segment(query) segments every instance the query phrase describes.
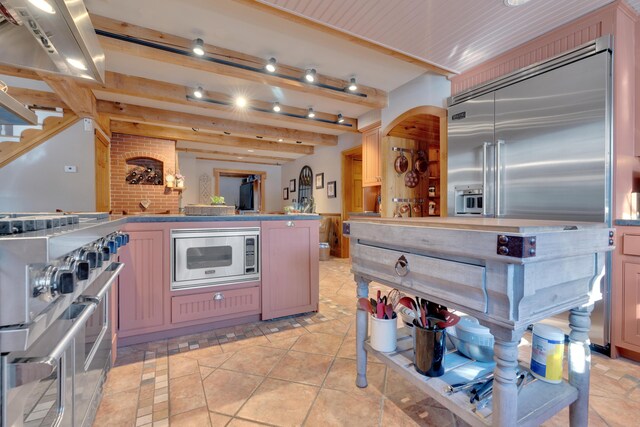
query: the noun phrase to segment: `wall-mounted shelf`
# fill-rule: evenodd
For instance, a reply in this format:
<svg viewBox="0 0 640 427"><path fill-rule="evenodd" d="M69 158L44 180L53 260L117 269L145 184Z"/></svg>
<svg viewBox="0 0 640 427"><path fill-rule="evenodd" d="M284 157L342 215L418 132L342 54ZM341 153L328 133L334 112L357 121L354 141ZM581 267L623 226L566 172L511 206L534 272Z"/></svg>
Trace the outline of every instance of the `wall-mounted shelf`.
<svg viewBox="0 0 640 427"><path fill-rule="evenodd" d="M424 203L424 198L392 198L392 202L397 203Z"/></svg>

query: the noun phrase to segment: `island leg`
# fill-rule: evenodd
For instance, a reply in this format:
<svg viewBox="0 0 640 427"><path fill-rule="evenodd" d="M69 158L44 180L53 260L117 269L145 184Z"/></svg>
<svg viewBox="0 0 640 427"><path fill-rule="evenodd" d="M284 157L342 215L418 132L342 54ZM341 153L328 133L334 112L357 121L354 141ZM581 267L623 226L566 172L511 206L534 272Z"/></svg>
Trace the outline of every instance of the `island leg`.
<svg viewBox="0 0 640 427"><path fill-rule="evenodd" d="M510 427L517 425L518 415L517 409L518 405L517 377L518 359L518 350L517 346L522 335L523 331L499 331L503 333L497 333L492 330L495 336L494 353L494 358L496 365L494 372L493 393L493 426Z"/></svg>
<svg viewBox="0 0 640 427"><path fill-rule="evenodd" d="M571 330L569 338L568 353L568 373L569 383L578 389L578 397L576 401L570 405L570 425L573 427L588 425L589 390L591 359L589 335L588 336L591 325L590 315L594 305L589 305L578 308L575 308L570 311L569 322Z"/></svg>
<svg viewBox="0 0 640 427"><path fill-rule="evenodd" d="M361 388L367 387L366 371L367 365L367 353L364 344L368 334L368 321L369 313L363 310L358 309L356 312L356 346L357 372L356 385ZM369 285L370 281L359 276L355 276L355 280L357 284L357 298L368 298L369 292Z"/></svg>

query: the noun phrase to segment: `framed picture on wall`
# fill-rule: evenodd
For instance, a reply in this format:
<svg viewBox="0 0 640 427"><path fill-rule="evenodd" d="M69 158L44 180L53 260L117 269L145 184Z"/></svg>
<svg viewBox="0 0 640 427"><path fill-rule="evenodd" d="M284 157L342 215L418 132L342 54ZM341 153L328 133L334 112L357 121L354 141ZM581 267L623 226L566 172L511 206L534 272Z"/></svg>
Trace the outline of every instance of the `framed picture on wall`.
<svg viewBox="0 0 640 427"><path fill-rule="evenodd" d="M327 197L330 198L335 198L336 196L336 181L331 181L327 183Z"/></svg>
<svg viewBox="0 0 640 427"><path fill-rule="evenodd" d="M317 173L315 179L316 179L315 183L315 187L316 189L320 189L324 188L324 173Z"/></svg>
<svg viewBox="0 0 640 427"><path fill-rule="evenodd" d="M283 188L283 200L288 200L289 198L289 188Z"/></svg>
<svg viewBox="0 0 640 427"><path fill-rule="evenodd" d="M289 185L289 192L296 192L296 181L295 179L291 179Z"/></svg>

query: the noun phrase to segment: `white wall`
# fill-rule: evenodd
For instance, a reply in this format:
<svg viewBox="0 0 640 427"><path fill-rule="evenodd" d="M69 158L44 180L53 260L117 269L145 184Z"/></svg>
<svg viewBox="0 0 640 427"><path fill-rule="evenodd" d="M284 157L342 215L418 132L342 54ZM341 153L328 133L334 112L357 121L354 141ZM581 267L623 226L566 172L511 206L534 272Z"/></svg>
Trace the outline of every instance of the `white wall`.
<svg viewBox="0 0 640 427"><path fill-rule="evenodd" d="M0 193L0 211L54 211L60 209L67 211L95 211L95 179L94 136L93 129L85 132L82 120L0 169L0 181L2 189ZM64 173L64 165L73 165L77 167L77 173Z"/></svg>
<svg viewBox="0 0 640 427"><path fill-rule="evenodd" d="M186 180L185 184L187 188L183 193L182 205L199 203L199 179L202 174L208 174L211 179L211 192L214 188L213 169L232 169L258 171L263 171L267 173L265 192L265 210L268 212L278 212L282 210L281 197L281 166L260 165L244 163L204 160L195 159L195 154L179 152L178 155L180 171L185 176Z"/></svg>
<svg viewBox="0 0 640 427"><path fill-rule="evenodd" d="M451 95L451 83L446 77L428 73L422 75L389 92L389 101L388 106L381 111L381 125L383 129L397 117L401 114L415 107L427 105L446 108L446 98Z"/></svg>
<svg viewBox="0 0 640 427"><path fill-rule="evenodd" d="M298 199L298 180L301 169L307 164L312 170L313 174L313 184L312 182L313 194L316 205L316 212L321 213L341 213L342 209L341 178L341 152L361 144L361 135L356 133L346 133L338 137L338 145L330 147L325 147L317 146L313 155L305 156L292 162L287 163L282 166L282 179L279 198L282 206L291 204L293 199ZM289 201L282 200L282 189L289 186L289 180L296 178L296 192L289 194ZM336 198L327 198L327 183L330 181L336 181ZM315 176L319 173L324 173L324 189L315 189Z"/></svg>

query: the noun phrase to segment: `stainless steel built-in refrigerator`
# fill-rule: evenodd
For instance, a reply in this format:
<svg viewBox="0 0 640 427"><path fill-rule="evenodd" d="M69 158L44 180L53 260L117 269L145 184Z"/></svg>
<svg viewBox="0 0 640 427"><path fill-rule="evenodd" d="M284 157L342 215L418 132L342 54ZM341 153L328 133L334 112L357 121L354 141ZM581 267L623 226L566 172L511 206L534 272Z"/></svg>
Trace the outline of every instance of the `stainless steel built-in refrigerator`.
<svg viewBox="0 0 640 427"><path fill-rule="evenodd" d="M612 58L610 37L604 37L570 52L449 98L448 119L448 215L488 216L493 217L605 222L611 225L612 172L611 87ZM608 274L602 282L603 300L597 303L592 316L591 342L606 352L609 344L609 298L610 280ZM566 314L557 325L566 327ZM611 271L610 257L606 269Z"/></svg>

